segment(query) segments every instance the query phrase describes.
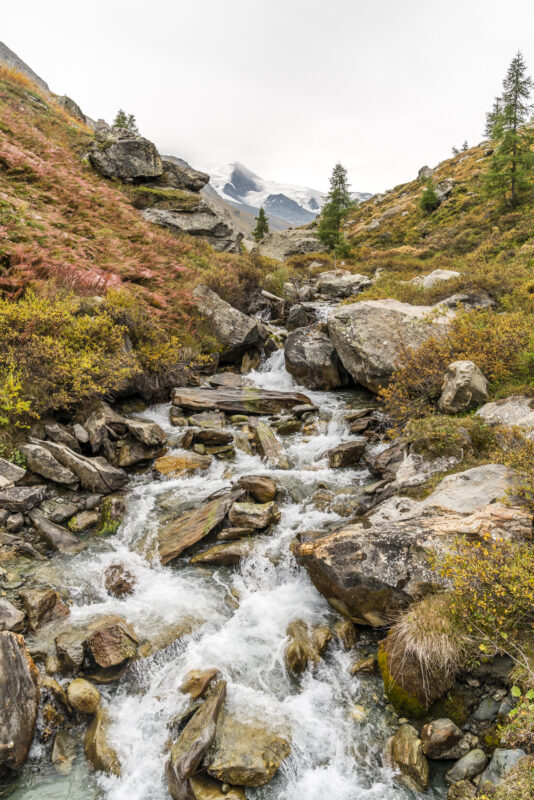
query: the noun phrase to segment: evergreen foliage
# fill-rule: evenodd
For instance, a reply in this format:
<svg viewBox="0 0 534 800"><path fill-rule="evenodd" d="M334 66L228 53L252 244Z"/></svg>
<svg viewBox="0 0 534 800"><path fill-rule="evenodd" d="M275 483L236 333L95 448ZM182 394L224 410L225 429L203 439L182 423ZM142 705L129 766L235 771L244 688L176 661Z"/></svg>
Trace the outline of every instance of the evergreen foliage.
<svg viewBox="0 0 534 800"><path fill-rule="evenodd" d="M349 186L347 179L347 170L338 162L334 168L330 180L330 190L322 210L318 228L318 235L321 242L327 247L329 251L341 256L347 255L349 251L349 246L341 230L342 224L354 204L350 197Z"/></svg>
<svg viewBox="0 0 534 800"><path fill-rule="evenodd" d="M489 196L504 198L509 207L516 206L520 199L533 185L534 154L532 150L534 143L534 131L526 125L531 120L532 105L530 98L534 83L526 71L526 66L522 55L519 51L511 63L503 83L503 94L497 98L491 111L487 114L486 131L494 143L495 148L485 182L486 191Z"/></svg>
<svg viewBox="0 0 534 800"><path fill-rule="evenodd" d="M462 151L464 152L468 150L469 148L468 141L466 140L465 139L462 145Z"/></svg>
<svg viewBox="0 0 534 800"><path fill-rule="evenodd" d="M125 129L134 134L139 134L135 116L131 114L126 113L123 109L119 109L113 122L113 127L120 127Z"/></svg>
<svg viewBox="0 0 534 800"><path fill-rule="evenodd" d="M268 220L263 207L261 207L258 216L254 218L257 224L253 232L253 236L255 241L259 241L263 239L266 234L269 233L269 225Z"/></svg>
<svg viewBox="0 0 534 800"><path fill-rule="evenodd" d="M431 177L429 178L426 186L420 198L419 204L421 209L424 213L429 214L438 208L440 204L440 200L438 196L434 182Z"/></svg>

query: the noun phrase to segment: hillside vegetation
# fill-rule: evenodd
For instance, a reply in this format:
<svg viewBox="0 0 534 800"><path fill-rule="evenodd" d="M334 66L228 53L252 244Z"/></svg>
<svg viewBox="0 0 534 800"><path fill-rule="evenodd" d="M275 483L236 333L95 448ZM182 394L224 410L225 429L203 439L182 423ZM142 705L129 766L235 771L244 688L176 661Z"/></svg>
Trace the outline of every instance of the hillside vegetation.
<svg viewBox="0 0 534 800"><path fill-rule="evenodd" d="M0 325L3 331L0 346L0 424L27 422L29 418L90 399L95 394L118 390L129 380L142 375L146 387L173 379L200 356L214 347L209 335L196 321L189 290L200 280L222 287L222 291L244 298L263 281L270 268L266 261L217 252L200 240L171 234L144 221L137 209L142 203L142 191L100 178L83 158L93 133L63 110L48 94L16 72L0 67Z"/></svg>

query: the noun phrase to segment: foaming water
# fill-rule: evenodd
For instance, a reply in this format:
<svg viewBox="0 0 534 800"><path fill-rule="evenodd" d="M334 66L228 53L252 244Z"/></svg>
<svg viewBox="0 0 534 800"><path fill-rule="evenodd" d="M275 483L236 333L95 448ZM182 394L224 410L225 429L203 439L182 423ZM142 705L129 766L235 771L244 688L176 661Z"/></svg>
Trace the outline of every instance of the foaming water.
<svg viewBox="0 0 534 800"><path fill-rule="evenodd" d="M156 653L136 662L119 683L102 689L111 720L110 739L121 761L121 778L87 773L82 755L72 773L72 792L53 795L44 779L42 798L92 799L96 787L107 800L169 800L164 774L172 721L188 702L179 689L189 669L217 667L227 682L227 707L242 719L258 719L290 736L292 751L269 786L246 791L249 798L272 800L400 800L412 796L393 781L392 772L383 766L381 756L391 723L376 683L351 677L349 668L359 651L346 652L333 642L323 662L298 678L288 675L284 663L287 626L298 618L310 624L333 621L333 611L292 557L289 545L297 532L343 521L332 511L320 511L309 499L318 488L340 489L358 485L370 478L364 470L331 470L322 454L331 447L350 437L343 421L344 399L333 394L306 391L284 370L283 353L277 352L250 376L255 386L286 391L304 391L321 411L320 432L315 436L292 435L283 441L292 469L271 471L258 457L238 452L232 464L215 461L206 473L175 479L137 477L131 487L127 515L117 534L103 541L95 540L75 559L56 562L55 569L73 598L72 622L82 622L104 613L118 613L132 623L140 639L156 645ZM240 474L267 473L288 490L280 505L281 521L271 533L255 535L252 554L235 569L194 567L184 558L162 568L154 554L158 525L167 517L230 485ZM107 595L103 582L104 571L113 563L122 563L136 578L134 593L119 600ZM168 403L150 408L143 416L157 422L171 433ZM34 789L26 783L11 796L19 800L34 800ZM365 707L365 716L352 714L355 702Z"/></svg>

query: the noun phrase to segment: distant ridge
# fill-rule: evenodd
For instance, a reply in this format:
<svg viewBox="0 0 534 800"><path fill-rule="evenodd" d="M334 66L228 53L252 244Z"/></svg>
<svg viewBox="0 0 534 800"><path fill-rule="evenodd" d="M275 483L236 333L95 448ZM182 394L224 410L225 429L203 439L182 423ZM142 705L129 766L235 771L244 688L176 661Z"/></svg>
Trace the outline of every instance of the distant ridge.
<svg viewBox="0 0 534 800"><path fill-rule="evenodd" d="M48 84L38 75L6 45L2 42L0 42L0 64L1 64L14 69L24 74L42 89L48 92L50 91Z"/></svg>

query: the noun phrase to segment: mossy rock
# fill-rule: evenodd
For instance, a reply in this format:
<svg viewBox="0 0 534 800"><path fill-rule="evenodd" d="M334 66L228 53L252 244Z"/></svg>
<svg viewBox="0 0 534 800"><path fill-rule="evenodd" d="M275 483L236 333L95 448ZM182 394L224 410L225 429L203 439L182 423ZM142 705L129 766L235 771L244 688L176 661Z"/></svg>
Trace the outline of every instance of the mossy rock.
<svg viewBox="0 0 534 800"><path fill-rule="evenodd" d="M116 533L122 521L122 516L124 512L124 505L120 498L114 497L108 497L103 502L97 529L98 536L108 536Z"/></svg>
<svg viewBox="0 0 534 800"><path fill-rule="evenodd" d="M434 702L429 710L429 718L435 719L438 718L446 718L451 719L454 723L460 727L464 725L469 718L470 712L470 705L467 698L457 685L456 685L445 695Z"/></svg>
<svg viewBox="0 0 534 800"><path fill-rule="evenodd" d="M391 674L388 667L388 656L381 644L377 656L377 660L382 676L385 694L400 714L409 718L425 716L426 709L417 698L411 695L400 686L395 680Z"/></svg>

